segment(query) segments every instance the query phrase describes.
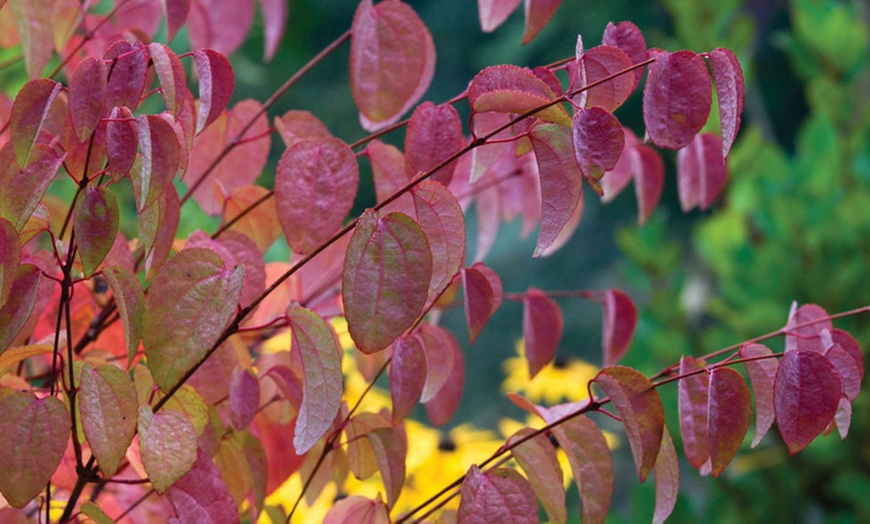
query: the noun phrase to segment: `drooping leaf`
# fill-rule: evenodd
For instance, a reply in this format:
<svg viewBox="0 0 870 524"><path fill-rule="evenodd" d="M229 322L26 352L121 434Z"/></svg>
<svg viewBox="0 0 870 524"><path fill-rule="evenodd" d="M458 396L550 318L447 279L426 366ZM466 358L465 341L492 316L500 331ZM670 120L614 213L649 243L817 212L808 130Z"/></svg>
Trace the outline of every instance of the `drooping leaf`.
<svg viewBox="0 0 870 524"><path fill-rule="evenodd" d="M602 44L619 48L631 58L632 64L637 64L647 59L647 49L645 40L642 34L636 25L628 21L623 21L614 25L613 22L609 22L604 32L602 39ZM633 74L634 78L634 83L632 90L636 89L643 77L643 69L636 69Z"/></svg>
<svg viewBox="0 0 870 524"><path fill-rule="evenodd" d="M632 58L619 48L608 45L600 45L587 50L580 58L586 81L577 87L593 86L586 91L584 104L586 108L599 107L609 112L614 111L624 103L634 90L635 84L635 78L633 74L617 74L632 66Z"/></svg>
<svg viewBox="0 0 870 524"><path fill-rule="evenodd" d="M636 306L630 297L623 291L615 288L602 291L584 291L583 296L588 299L600 302L603 308L602 344L603 362L605 367L615 365L626 353L630 345L637 322L638 315Z"/></svg>
<svg viewBox="0 0 870 524"><path fill-rule="evenodd" d="M654 470L656 489L656 503L653 518L653 524L663 524L672 512L675 506L679 490L679 464L674 444L666 425L663 430L663 435L661 447L659 451Z"/></svg>
<svg viewBox="0 0 870 524"><path fill-rule="evenodd" d="M145 299L141 284L134 274L121 266L112 266L103 269L103 276L109 284L114 294L116 304L124 329L124 333L127 346L127 361L129 366L135 357L138 350L142 332L142 323Z"/></svg>
<svg viewBox="0 0 870 524"><path fill-rule="evenodd" d="M169 186L152 206L148 207L141 211L138 218L139 232L139 239L147 253L145 264L146 270L150 277L159 269L169 256L180 220L180 205L179 198L174 186Z"/></svg>
<svg viewBox="0 0 870 524"><path fill-rule="evenodd" d="M840 399L837 412L835 416L834 423L841 438L841 440L844 440L848 434L851 423L852 415L852 403L845 397Z"/></svg>
<svg viewBox="0 0 870 524"><path fill-rule="evenodd" d="M275 194L279 219L289 246L297 253L310 253L340 228L345 217L352 207L359 181L358 167L352 150L339 139L329 137L298 140L281 155L276 173Z"/></svg>
<svg viewBox="0 0 870 524"><path fill-rule="evenodd" d="M140 169L134 169L131 173L131 178L138 211L141 211L155 202L171 184L179 170L183 155L183 151L175 130L168 120L161 117L165 115L142 115L136 118L141 156Z"/></svg>
<svg viewBox="0 0 870 524"><path fill-rule="evenodd" d="M193 425L181 412L168 409L153 414L151 407L146 405L139 408L138 424L139 444L142 462L153 487L160 493L165 491L183 476L190 471L197 459L197 436Z"/></svg>
<svg viewBox="0 0 870 524"><path fill-rule="evenodd" d="M363 480L370 477L379 470L378 459L372 446L372 441L364 437L376 429L390 427L390 421L385 415L368 412L362 412L353 416L345 427L345 431L348 442L347 455L348 453L349 468L356 478Z"/></svg>
<svg viewBox="0 0 870 524"><path fill-rule="evenodd" d="M197 115L196 134L198 134L210 124L215 121L222 112L227 109L234 89L234 75L232 67L224 55L212 49L200 49L194 52L194 63L199 85L199 103Z"/></svg>
<svg viewBox="0 0 870 524"><path fill-rule="evenodd" d="M275 117L274 121L275 127L288 148L297 141L307 138L325 138L332 137L332 135L326 126L314 115L308 111L298 110L290 110L279 117Z"/></svg>
<svg viewBox="0 0 870 524"><path fill-rule="evenodd" d="M708 412L710 382L710 375L704 371L705 365L703 361L697 360L690 356L683 356L680 360L679 374L684 375L696 371L702 372L681 379L678 384L679 394L679 412L680 428L685 456L692 466L699 470L706 471L705 465L710 458Z"/></svg>
<svg viewBox="0 0 870 524"><path fill-rule="evenodd" d="M514 469L500 468L482 474L477 465L472 465L466 474L461 489L461 497L457 518L457 524L481 524L495 522L510 524L537 523L537 503L533 489L527 480Z"/></svg>
<svg viewBox="0 0 870 524"><path fill-rule="evenodd" d="M195 449L195 460L189 470L184 475L171 485L167 491L168 497L172 504L179 522L195 522L207 524L236 523L240 521L239 512L223 478L209 455L201 449Z"/></svg>
<svg viewBox="0 0 870 524"><path fill-rule="evenodd" d="M481 29L485 34L493 31L502 24L519 5L522 0L477 0L479 17Z"/></svg>
<svg viewBox="0 0 870 524"><path fill-rule="evenodd" d="M612 170L606 172L599 182L603 193L601 199L603 203L608 203L615 199L618 194L625 188L632 179L636 167L640 161L640 156L637 150L638 141L631 129L623 128L624 140L624 146L618 160Z"/></svg>
<svg viewBox="0 0 870 524"><path fill-rule="evenodd" d="M123 40L118 40L103 54L103 60L110 61L106 89L105 107L126 107L131 111L135 111L140 105L145 86L148 66L148 56L145 47L140 43L133 44Z"/></svg>
<svg viewBox="0 0 870 524"><path fill-rule="evenodd" d="M259 380L252 370L236 367L233 371L230 381L228 398L230 421L235 429L242 430L250 424L259 406L260 392Z"/></svg>
<svg viewBox="0 0 870 524"><path fill-rule="evenodd" d="M621 415L640 479L642 483L654 466L661 443L664 421L663 408L658 394L648 379L636 370L622 366L613 366L602 369L593 381L602 387Z"/></svg>
<svg viewBox="0 0 870 524"><path fill-rule="evenodd" d="M0 217L0 304L5 304L9 295L9 293L15 281L21 259L21 244L19 236L13 224L4 218Z"/></svg>
<svg viewBox="0 0 870 524"><path fill-rule="evenodd" d="M83 142L89 138L91 134L96 129L103 112L107 79L104 62L93 57L86 57L78 66L70 79L69 92L69 113L79 142Z"/></svg>
<svg viewBox="0 0 870 524"><path fill-rule="evenodd" d="M836 369L824 355L813 351L801 350L786 351L778 366L774 384L774 401L776 422L784 441L792 455L804 448L829 425L835 416L842 393L842 387L840 377Z"/></svg>
<svg viewBox="0 0 870 524"><path fill-rule="evenodd" d="M704 133L695 136L690 144L678 152L677 170L679 195L682 210L686 212L696 207L706 211L724 187L727 176L727 170L724 159L721 155L721 142L718 136L708 133Z"/></svg>
<svg viewBox="0 0 870 524"><path fill-rule="evenodd" d="M625 135L619 121L609 112L599 107L592 107L575 114L572 125L572 136L575 158L586 180L599 196L603 196L603 190L599 182L604 173L613 169L620 157L625 143Z"/></svg>
<svg viewBox="0 0 870 524"><path fill-rule="evenodd" d="M463 145L462 125L457 110L450 104L435 105L427 101L416 108L412 114L406 130L404 149L407 172L411 178L434 167L460 149ZM445 186L449 186L457 162L454 160L437 171L430 179L439 182Z"/></svg>
<svg viewBox="0 0 870 524"><path fill-rule="evenodd" d="M80 506L80 512L88 517L96 524L114 524L114 520L109 517L100 507L91 502L86 502Z"/></svg>
<svg viewBox="0 0 870 524"><path fill-rule="evenodd" d="M426 365L426 377L420 397L420 402L427 403L445 386L453 370L455 350L454 349L458 344L450 333L443 328L424 322L415 334L421 343L425 355Z"/></svg>
<svg viewBox="0 0 870 524"><path fill-rule="evenodd" d="M385 504L380 500L373 500L357 495L352 495L336 502L329 510L324 517L323 524L389 524L390 520L389 515L389 511Z"/></svg>
<svg viewBox="0 0 870 524"><path fill-rule="evenodd" d="M748 429L751 415L751 396L748 386L740 373L731 368L721 367L713 369L710 377L708 411L708 423L709 451L712 468L712 476L717 477L726 468L736 454Z"/></svg>
<svg viewBox="0 0 870 524"><path fill-rule="evenodd" d="M292 307L286 312L292 331L293 352L298 350L301 357L303 370L303 390L302 403L296 422L293 441L297 454L303 454L313 447L329 428L340 406L343 382L341 372L341 352L335 332L316 312L300 307Z"/></svg>
<svg viewBox="0 0 870 524"><path fill-rule="evenodd" d="M422 345L416 337L403 337L396 340L393 346L392 360L389 371L390 389L392 404L392 419L394 424L398 424L409 415L420 398L427 377L426 362L426 356Z"/></svg>
<svg viewBox="0 0 870 524"><path fill-rule="evenodd" d="M349 331L357 347L364 352L370 353L383 349L410 327L420 314L427 298L433 263L428 241L421 227L409 217L401 213L392 213L379 219L373 211L367 211L359 220L347 248L342 280L343 300Z"/></svg>
<svg viewBox="0 0 870 524"><path fill-rule="evenodd" d="M167 31L167 40L172 41L180 28L183 26L187 19L190 9L191 0L164 0L162 3L163 10L166 21Z"/></svg>
<svg viewBox="0 0 870 524"><path fill-rule="evenodd" d="M187 86L187 79L185 70L179 58L172 49L162 43L150 43L148 51L153 62L155 71L160 82L162 94L167 109L177 116L183 109L184 100L192 96Z"/></svg>
<svg viewBox="0 0 870 524"><path fill-rule="evenodd" d="M389 0L373 5L371 0L365 0L360 3L353 20L350 56L350 80L353 97L360 114L360 123L365 130L373 132L395 123L404 113L420 99L428 87L434 74L435 58L435 47L430 33L411 6L399 0Z"/></svg>
<svg viewBox="0 0 870 524"><path fill-rule="evenodd" d="M831 330L832 343L838 345L848 353L854 360L854 366L857 373L861 380L863 380L864 372L865 368L863 358L863 353L857 341L848 332L838 329Z"/></svg>
<svg viewBox="0 0 870 524"><path fill-rule="evenodd" d="M150 285L143 320L143 342L149 367L158 385L165 391L176 385L179 379L202 360L236 312L243 282L243 271L241 267L231 270L225 269L223 261L215 252L204 248L190 248L179 252L158 270Z"/></svg>
<svg viewBox="0 0 870 524"><path fill-rule="evenodd" d="M722 154L726 159L739 130L744 103L744 81L742 69L735 55L731 50L724 48L716 48L708 54L715 84L718 100L721 126L722 144Z"/></svg>
<svg viewBox="0 0 870 524"><path fill-rule="evenodd" d="M525 355L528 363L530 379L534 378L540 370L552 361L562 335L564 322L561 310L557 303L540 290L531 286L526 292L523 301L523 336L525 344Z"/></svg>
<svg viewBox="0 0 870 524"><path fill-rule="evenodd" d="M113 176L113 180L117 181L128 174L133 166L139 146L139 127L131 111L125 107L114 107L110 114L110 119L106 125L107 154L108 168Z"/></svg>
<svg viewBox="0 0 870 524"><path fill-rule="evenodd" d="M118 233L120 213L116 197L110 189L104 186L88 186L82 193L76 203L74 215L74 226L76 233L76 242L82 261L84 277L88 278L94 274L110 250Z"/></svg>
<svg viewBox="0 0 870 524"><path fill-rule="evenodd" d="M485 68L476 75L469 86L468 95L469 103L474 113L494 112L512 114L521 114L554 100L556 96L546 83L535 76L531 71L512 65L498 65ZM571 119L562 104L555 104L534 114L537 118L564 126L570 126Z"/></svg>
<svg viewBox="0 0 870 524"><path fill-rule="evenodd" d="M687 146L707 121L712 102L711 83L706 64L698 55L690 51L686 50L673 53L661 52L650 66L643 97L643 112L646 131L653 143L659 147L677 150Z"/></svg>
<svg viewBox="0 0 870 524"><path fill-rule="evenodd" d="M70 416L63 402L54 397L37 398L28 392L15 392L0 399L0 472L0 493L12 507L22 508L42 491L60 463L69 438Z"/></svg>
<svg viewBox="0 0 870 524"><path fill-rule="evenodd" d="M13 103L9 124L15 156L19 168L27 168L33 161L30 157L41 130L48 116L53 102L64 86L53 80L47 79L39 79L27 82L18 92Z"/></svg>
<svg viewBox="0 0 870 524"><path fill-rule="evenodd" d="M284 32L287 20L287 10L288 2L281 0L259 0L260 8L263 17L264 39L264 60L267 62L271 61L281 42Z"/></svg>
<svg viewBox="0 0 870 524"><path fill-rule="evenodd" d="M503 297L501 278L490 268L481 262L477 262L471 266L461 270L464 293L466 321L468 327L470 344L474 342L489 320L501 304Z"/></svg>
<svg viewBox="0 0 870 524"><path fill-rule="evenodd" d="M230 194L224 204L223 217L224 223L235 221L230 230L240 232L253 240L261 253L265 253L281 234L280 224L274 219L277 215L275 200L269 196L269 191L261 186L251 184L238 188ZM261 201L259 205L251 209L252 204Z"/></svg>
<svg viewBox="0 0 870 524"><path fill-rule="evenodd" d="M405 482L406 467L407 443L405 436L401 431L391 427L375 428L367 435L376 456L387 496L387 505L393 508L401 492Z"/></svg>
<svg viewBox="0 0 870 524"><path fill-rule="evenodd" d="M635 177L635 189L638 205L638 225L643 225L652 213L657 205L663 192L664 182L664 165L660 156L651 146L639 145L635 148L638 154L635 158L637 163L634 169Z"/></svg>
<svg viewBox="0 0 870 524"><path fill-rule="evenodd" d="M547 25L557 9L561 5L561 0L524 0L525 14L525 30L522 42L523 46L528 43Z"/></svg>
<svg viewBox="0 0 870 524"><path fill-rule="evenodd" d="M770 428L775 418L774 393L774 382L777 375L778 361L773 358L765 358L743 362L751 381L755 403L756 420L755 425L755 434L751 446L756 447ZM739 351L739 356L745 359L759 357L772 356L773 354L765 345L753 344L745 344Z"/></svg>
<svg viewBox="0 0 870 524"><path fill-rule="evenodd" d="M51 18L53 3L45 1L19 0L13 0L9 2L16 30L21 40L22 53L29 78L34 79L42 76L43 70L53 55L53 43Z"/></svg>
<svg viewBox="0 0 870 524"><path fill-rule="evenodd" d="M244 269L244 283L240 297L240 307L247 307L265 291L266 273L264 259L255 242L244 234L234 231L225 231L215 242L224 249L232 254L236 264L242 265Z"/></svg>
<svg viewBox="0 0 870 524"><path fill-rule="evenodd" d="M857 397L861 390L862 375L853 358L847 351L837 344L835 344L826 351L825 356L837 370L840 376L842 384L844 397L850 401L854 400Z"/></svg>
<svg viewBox="0 0 870 524"><path fill-rule="evenodd" d="M0 354L10 347L25 325L30 317L37 300L42 274L40 269L30 264L23 264L16 269L15 279L10 287L8 297L0 307Z"/></svg>
<svg viewBox="0 0 870 524"><path fill-rule="evenodd" d="M82 369L79 396L82 428L92 452L97 459L101 472L107 479L115 474L136 432L138 417L138 405L135 387L128 374L119 368L107 364L94 368L87 362Z"/></svg>
<svg viewBox="0 0 870 524"><path fill-rule="evenodd" d="M833 329L828 313L821 307L815 304L804 304L798 307L793 303L786 326L785 345L785 351L801 350L821 352L825 350L821 341L821 333L825 330L829 331Z"/></svg>
<svg viewBox="0 0 870 524"><path fill-rule="evenodd" d="M535 125L530 136L539 172L541 192L541 226L533 257L546 256L563 245L565 241L557 242L563 235L572 233L578 223L573 219L578 211L582 209L582 183L583 175L575 159L570 128L559 125L545 125Z"/></svg>
<svg viewBox="0 0 870 524"><path fill-rule="evenodd" d="M210 48L225 55L229 55L239 47L246 38L253 22L255 6L254 0L237 0L230 2L219 0L192 0L187 26L192 48L197 49Z"/></svg>
<svg viewBox="0 0 870 524"><path fill-rule="evenodd" d="M567 519L567 512L565 502L565 492L562 488L563 475L557 457L555 448L546 435L540 434L514 447L511 451L512 456L516 459L529 480L534 491L546 512L551 523L565 523ZM530 428L522 428L508 439L508 444L512 444L521 439L535 432Z"/></svg>
<svg viewBox="0 0 870 524"><path fill-rule="evenodd" d="M446 187L439 183L426 180L416 185L412 190L413 201L416 208L417 221L428 239L433 261L432 277L429 286L427 303L435 301L451 282L464 263L466 246L464 214L458 201Z"/></svg>
<svg viewBox="0 0 870 524"><path fill-rule="evenodd" d="M452 360L453 364L451 372L443 385L425 405L428 416L433 425L438 426L444 425L452 418L458 407L464 385L465 373L464 357L458 343L449 332L445 331L443 339L447 342L447 347L442 351L451 351L453 355Z"/></svg>
<svg viewBox="0 0 870 524"><path fill-rule="evenodd" d="M400 149L395 146L374 139L365 149L365 153L370 162L375 188L375 192L378 204L382 202L407 185L410 179L407 173L404 155Z"/></svg>

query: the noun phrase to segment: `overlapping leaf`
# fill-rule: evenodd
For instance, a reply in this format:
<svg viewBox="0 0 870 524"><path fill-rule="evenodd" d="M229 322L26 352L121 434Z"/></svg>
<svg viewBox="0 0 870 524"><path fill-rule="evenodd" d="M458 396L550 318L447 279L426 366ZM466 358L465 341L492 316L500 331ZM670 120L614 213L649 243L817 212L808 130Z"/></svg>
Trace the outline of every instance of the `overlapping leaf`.
<svg viewBox="0 0 870 524"><path fill-rule="evenodd" d="M526 474L534 491L544 508L551 523L565 523L567 519L567 512L565 502L565 493L562 487L562 471L558 461L555 448L546 435L541 434L527 440L511 449L511 453ZM512 435L508 440L509 445L534 433L532 428L523 428Z"/></svg>
<svg viewBox="0 0 870 524"><path fill-rule="evenodd" d="M229 407L230 421L237 430L243 429L250 424L259 406L260 394L260 387L258 378L252 370L235 367L230 378L228 401Z"/></svg>
<svg viewBox="0 0 870 524"><path fill-rule="evenodd" d="M116 306L123 325L127 349L127 363L131 364L136 355L141 338L145 299L141 284L134 274L129 270L119 266L113 266L103 269L103 276L109 284L114 294Z"/></svg>
<svg viewBox="0 0 870 524"><path fill-rule="evenodd" d="M639 144L636 148L637 154L634 167L635 179L635 191L638 204L638 222L641 226L647 221L657 205L663 192L664 182L664 164L658 153L649 146Z"/></svg>
<svg viewBox="0 0 870 524"><path fill-rule="evenodd" d="M561 3L561 0L524 0L525 14L525 29L522 44L524 45L531 41L549 22Z"/></svg>
<svg viewBox="0 0 870 524"><path fill-rule="evenodd" d="M268 62L272 59L279 46L284 33L288 15L288 3L282 0L259 0L260 8L263 18L264 40L264 60Z"/></svg>
<svg viewBox="0 0 870 524"><path fill-rule="evenodd" d="M770 428L775 418L774 395L774 383L777 372L778 362L775 358L760 358L774 355L770 349L760 344L745 344L739 351L739 356L744 359L755 359L743 362L751 383L754 397L756 418L755 425L755 434L751 446L756 447Z"/></svg>
<svg viewBox="0 0 870 524"><path fill-rule="evenodd" d="M5 304L16 277L21 258L21 243L18 233L12 223L4 218L0 217L0 304Z"/></svg>
<svg viewBox="0 0 870 524"><path fill-rule="evenodd" d="M663 524L672 512L675 506L679 490L679 463L672 437L665 426L663 430L663 435L661 447L659 451L654 470L656 489L656 503L652 523L657 524Z"/></svg>
<svg viewBox="0 0 870 524"><path fill-rule="evenodd" d="M715 84L718 99L721 127L723 157L727 157L739 129L744 103L744 81L742 69L735 55L731 50L723 48L716 48L708 54Z"/></svg>
<svg viewBox="0 0 870 524"><path fill-rule="evenodd" d="M172 183L185 158L181 142L176 130L170 122L168 114L161 115L143 115L136 118L141 156L139 167L131 172L131 178L139 212L154 203Z"/></svg>
<svg viewBox="0 0 870 524"><path fill-rule="evenodd" d="M21 40L22 51L28 75L31 79L40 77L45 67L53 55L53 44L51 19L52 11L52 3L27 0L11 0L10 5L16 30Z"/></svg>
<svg viewBox="0 0 870 524"><path fill-rule="evenodd" d="M442 351L452 351L452 370L443 385L425 405L428 417L434 425L439 426L446 424L453 416L458 407L464 386L465 372L464 358L458 343L449 332L443 331L442 341L447 345L442 347ZM427 353L432 351L427 349Z"/></svg>
<svg viewBox="0 0 870 524"><path fill-rule="evenodd" d="M457 518L458 524L482 524L493 522L512 524L537 523L537 502L529 481L513 469L501 468L482 473L477 465L472 465L466 474L461 489L461 498Z"/></svg>
<svg viewBox="0 0 870 524"><path fill-rule="evenodd" d="M37 300L42 273L40 269L30 264L23 264L17 268L14 281L9 289L8 299L0 306L0 354L10 347L29 319Z"/></svg>
<svg viewBox="0 0 870 524"><path fill-rule="evenodd" d="M78 66L70 79L69 92L69 113L79 142L83 142L90 137L91 133L96 129L103 112L107 82L107 74L104 62L93 57L86 57Z"/></svg>
<svg viewBox="0 0 870 524"><path fill-rule="evenodd" d="M116 107L124 106L134 111L139 107L145 86L148 66L148 56L144 47L140 42L133 44L123 40L118 40L103 54L103 60L111 60L107 81L105 107Z"/></svg>
<svg viewBox="0 0 870 524"><path fill-rule="evenodd" d="M62 89L62 85L50 79L39 79L28 82L19 90L13 103L9 124L15 156L19 167L25 168L31 164L30 156L51 108L53 102Z"/></svg>
<svg viewBox="0 0 870 524"><path fill-rule="evenodd" d="M104 186L88 186L82 193L76 203L74 214L74 225L76 233L76 242L82 262L84 274L86 278L94 274L110 250L118 233L120 213L116 197L112 191Z"/></svg>
<svg viewBox="0 0 870 524"><path fill-rule="evenodd" d="M393 423L398 424L408 416L420 398L427 376L426 365L427 361L422 344L416 337L404 337L397 340L393 345L393 353L389 373Z"/></svg>
<svg viewBox="0 0 870 524"><path fill-rule="evenodd" d="M690 144L678 152L677 169L679 196L682 210L686 212L696 207L705 210L711 205L723 188L727 177L727 168L721 153L722 149L721 141L718 136L708 133L703 133L695 136Z"/></svg>
<svg viewBox="0 0 870 524"><path fill-rule="evenodd" d="M393 507L402 491L405 481L406 467L405 462L408 446L404 433L392 427L375 428L367 435L376 456L387 496L387 505Z"/></svg>
<svg viewBox="0 0 870 524"><path fill-rule="evenodd" d="M168 46L158 43L151 43L148 47L148 51L154 66L155 71L160 82L162 95L167 109L177 117L182 110L185 98L193 97L187 86L187 79L185 70L178 56Z"/></svg>
<svg viewBox="0 0 870 524"><path fill-rule="evenodd" d="M632 64L637 64L647 59L647 51L645 39L636 25L628 21L623 21L616 24L609 22L604 32L602 39L602 44L619 48L631 58ZM638 86L643 76L643 69L636 69L633 74L634 78L634 84L632 91Z"/></svg>
<svg viewBox="0 0 870 524"><path fill-rule="evenodd" d="M179 522L197 522L207 524L215 524L239 522L239 514L234 501L220 473L209 455L201 449L195 449L195 460L189 470L167 490L167 495L174 508Z"/></svg>
<svg viewBox="0 0 870 524"><path fill-rule="evenodd" d="M774 401L776 421L790 454L795 454L806 446L829 425L835 416L842 393L842 387L840 377L836 369L824 355L813 351L801 350L786 351L778 366L774 386Z"/></svg>
<svg viewBox="0 0 870 524"><path fill-rule="evenodd" d="M324 517L323 524L389 524L390 520L389 515L389 511L385 504L380 500L373 500L357 495L352 495L338 501L332 506Z"/></svg>
<svg viewBox="0 0 870 524"><path fill-rule="evenodd" d="M751 415L751 397L748 386L739 372L727 367L720 367L713 370L710 377L708 404L708 425L709 451L712 470L712 475L716 477L721 474L736 454L748 429Z"/></svg>
<svg viewBox="0 0 870 524"><path fill-rule="evenodd" d="M464 263L466 246L464 214L458 201L446 187L439 183L426 180L416 185L412 190L413 201L416 209L417 221L428 239L433 261L432 277L430 281L427 302L435 301L451 282Z"/></svg>
<svg viewBox="0 0 870 524"><path fill-rule="evenodd" d="M561 308L541 290L532 287L527 290L523 300L523 336L525 344L525 354L529 369L529 375L530 379L535 377L539 371L552 361L562 335L564 323Z"/></svg>
<svg viewBox="0 0 870 524"><path fill-rule="evenodd" d="M671 149L680 149L688 145L707 121L712 102L711 83L706 64L698 55L690 51L679 51L674 53L661 52L650 66L643 97L643 112L646 131L653 143L660 147Z"/></svg>
<svg viewBox="0 0 870 524"><path fill-rule="evenodd" d="M201 49L194 52L194 64L199 83L199 102L196 127L197 135L210 124L215 121L218 117L227 107L230 101L234 87L234 75L232 67L224 55L211 49Z"/></svg>
<svg viewBox="0 0 870 524"><path fill-rule="evenodd" d="M690 376L686 376L680 380L678 385L679 395L679 418L684 454L691 465L695 468L707 472L709 466L704 466L710 458L708 412L710 380L709 374L704 371L705 363L688 356L683 356L680 360L679 374L684 376L691 372L702 371Z"/></svg>
<svg viewBox="0 0 870 524"><path fill-rule="evenodd" d="M246 38L253 22L255 9L254 0L238 0L230 2L219 0L192 0L187 25L192 49L211 48L222 54L230 54L238 48Z"/></svg>
<svg viewBox="0 0 870 524"><path fill-rule="evenodd" d="M618 74L632 66L632 58L619 48L608 45L601 45L590 49L581 55L579 67L583 69L584 81L578 87L594 86L585 91L584 104L586 108L600 107L607 111L612 112L622 105L635 88L635 79L633 74Z"/></svg>
<svg viewBox="0 0 870 524"><path fill-rule="evenodd" d="M414 177L421 172L425 172L434 167L460 149L463 144L462 125L456 109L450 104L442 104L437 106L430 102L425 102L414 110L406 130L404 151L408 175ZM430 179L448 186L452 178L456 164L455 160L437 171Z"/></svg>
<svg viewBox="0 0 870 524"><path fill-rule="evenodd" d="M106 133L108 168L113 176L113 180L117 181L128 174L133 166L139 146L139 127L131 111L125 107L114 107L110 114L110 119L106 125Z"/></svg>
<svg viewBox="0 0 870 524"><path fill-rule="evenodd" d="M586 180L599 196L603 196L603 190L599 182L604 173L613 169L620 157L625 143L625 135L622 127L618 120L609 112L599 107L594 107L575 113L572 125L572 136L575 158Z"/></svg>
<svg viewBox="0 0 870 524"><path fill-rule="evenodd" d="M821 339L821 333L825 330L829 331L833 329L828 313L820 306L815 304L804 304L799 307L793 303L786 326L785 345L786 351L801 350L823 352L824 348Z"/></svg>
<svg viewBox="0 0 870 524"><path fill-rule="evenodd" d="M478 12L482 31L488 33L493 31L502 24L519 5L522 0L478 0Z"/></svg>
<svg viewBox="0 0 870 524"><path fill-rule="evenodd" d="M453 370L456 341L450 333L443 328L427 323L423 323L415 334L421 343L425 355L426 365L426 377L420 397L420 401L425 403L432 399L446 384Z"/></svg>
<svg viewBox="0 0 870 524"><path fill-rule="evenodd" d="M153 487L160 493L165 491L189 471L197 460L197 436L193 425L181 412L168 409L154 414L149 406L141 406L139 410L138 423L139 445L142 462Z"/></svg>
<svg viewBox="0 0 870 524"><path fill-rule="evenodd" d="M637 324L638 315L636 306L630 297L624 292L618 289L609 289L602 291L584 291L584 297L601 303L603 308L602 346L603 362L605 367L617 364L628 350Z"/></svg>
<svg viewBox="0 0 870 524"><path fill-rule="evenodd" d="M461 270L464 291L465 311L470 343L474 342L489 320L501 304L503 297L501 278L490 268L480 262L476 262L475 264Z"/></svg>
<svg viewBox="0 0 870 524"><path fill-rule="evenodd" d="M468 100L474 113L495 112L513 114L521 114L555 100L555 95L546 83L534 75L531 71L512 65L499 65L485 68L473 78L468 91ZM537 118L564 126L570 126L570 117L561 104L555 104L534 114Z"/></svg>
<svg viewBox="0 0 870 524"><path fill-rule="evenodd" d="M326 138L332 136L327 127L314 115L308 111L296 110L292 110L285 113L280 117L275 117L274 124L285 144L288 148L294 143L299 140L307 138Z"/></svg>
<svg viewBox="0 0 870 524"><path fill-rule="evenodd" d="M94 368L86 362L81 373L81 382L78 397L80 404L82 428L92 452L97 459L102 473L108 478L115 474L136 432L138 417L138 405L136 391L129 375L119 368L109 365L105 365Z"/></svg>

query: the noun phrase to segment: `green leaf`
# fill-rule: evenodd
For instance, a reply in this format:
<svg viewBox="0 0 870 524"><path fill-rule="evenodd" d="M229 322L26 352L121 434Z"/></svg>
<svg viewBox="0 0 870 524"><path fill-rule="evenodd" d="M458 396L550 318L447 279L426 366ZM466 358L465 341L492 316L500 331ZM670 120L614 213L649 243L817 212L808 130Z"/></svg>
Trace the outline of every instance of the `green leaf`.
<svg viewBox="0 0 870 524"><path fill-rule="evenodd" d="M76 201L74 216L74 226L76 233L76 241L82 261L84 275L87 279L94 274L111 248L118 232L120 214L117 200L113 192L105 186L94 187L88 186L83 192L80 199Z"/></svg>
<svg viewBox="0 0 870 524"><path fill-rule="evenodd" d="M154 414L149 406L144 406L139 409L138 427L140 451L143 464L153 486L158 492L162 493L190 470L197 458L197 440L194 427L184 415L174 410L165 410Z"/></svg>
<svg viewBox="0 0 870 524"><path fill-rule="evenodd" d="M138 420L138 405L135 387L129 376L119 368L108 365L101 366L96 369L86 362L82 370L79 394L82 424L84 433L104 477L111 477L118 469L120 463L135 434Z"/></svg>

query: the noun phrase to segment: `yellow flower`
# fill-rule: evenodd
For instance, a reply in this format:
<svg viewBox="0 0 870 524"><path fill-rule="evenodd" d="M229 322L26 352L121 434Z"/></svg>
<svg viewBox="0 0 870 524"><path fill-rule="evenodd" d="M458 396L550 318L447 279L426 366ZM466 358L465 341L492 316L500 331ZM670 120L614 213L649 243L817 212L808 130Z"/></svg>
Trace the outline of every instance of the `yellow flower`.
<svg viewBox="0 0 870 524"><path fill-rule="evenodd" d="M524 355L524 342L520 339L515 345L517 356L506 359L503 366L507 375L502 384L502 390L506 392L515 392L522 393L533 402L542 402L548 405L552 405L564 401L575 402L588 398L588 391L587 384L595 377L599 370L596 366L575 358L564 360L558 358L543 368L531 381L528 377L528 365Z"/></svg>

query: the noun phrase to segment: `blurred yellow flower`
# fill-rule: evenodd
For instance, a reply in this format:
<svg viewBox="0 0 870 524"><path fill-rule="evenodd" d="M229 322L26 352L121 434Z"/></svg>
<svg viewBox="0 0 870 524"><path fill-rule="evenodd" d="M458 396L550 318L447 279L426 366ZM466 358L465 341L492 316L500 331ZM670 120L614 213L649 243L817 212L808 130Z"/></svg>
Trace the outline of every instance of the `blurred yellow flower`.
<svg viewBox="0 0 870 524"><path fill-rule="evenodd" d="M517 356L506 359L502 367L507 375L502 384L502 391L521 393L533 402L542 402L548 405L556 404L563 401L574 402L588 398L588 391L587 384L595 377L599 370L596 366L575 358L564 360L558 357L552 362L546 366L530 381L528 375L528 366L524 353L524 342L520 339L515 346Z"/></svg>

